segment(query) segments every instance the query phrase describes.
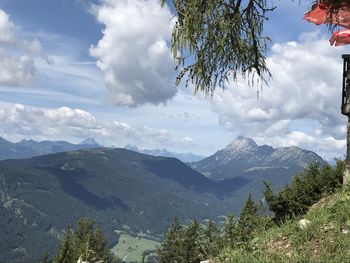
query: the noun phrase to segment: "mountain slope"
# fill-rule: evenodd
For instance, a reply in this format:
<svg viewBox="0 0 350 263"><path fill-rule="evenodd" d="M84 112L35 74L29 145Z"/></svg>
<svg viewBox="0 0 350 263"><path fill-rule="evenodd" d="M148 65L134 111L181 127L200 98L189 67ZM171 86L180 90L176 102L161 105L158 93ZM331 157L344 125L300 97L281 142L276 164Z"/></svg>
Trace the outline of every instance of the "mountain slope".
<svg viewBox="0 0 350 263"><path fill-rule="evenodd" d="M159 156L176 158L183 162L196 162L201 160L205 158L204 156L197 155L190 153L179 153L171 152L165 149L140 149L136 146L127 144L124 148L130 150L145 154L146 154L154 156Z"/></svg>
<svg viewBox="0 0 350 263"><path fill-rule="evenodd" d="M21 159L28 158L36 156L49 154L61 152L72 151L81 149L94 148L100 147L100 145L96 143L96 141L90 138L86 140L79 144L74 144L64 141L43 141L39 142L32 140L23 140L17 143L12 143L0 137L0 160L11 159Z"/></svg>
<svg viewBox="0 0 350 263"><path fill-rule="evenodd" d="M325 164L321 157L313 152L294 147L273 148L267 145L258 146L252 139L242 137L238 137L224 149L217 152L213 155L201 161L189 164L192 168L200 172L209 178L225 183L228 180L244 181L244 184L236 187L229 197L223 201L232 207L232 211L236 215L250 192L255 200L261 199L264 188L264 181L269 182L273 188L277 190L289 183L295 174L302 171L308 163L315 161Z"/></svg>
<svg viewBox="0 0 350 263"><path fill-rule="evenodd" d="M275 149L270 146L265 145L259 146L251 139L242 137L238 137L224 149L217 152L211 156L200 161L199 162L191 163L191 167L202 173L208 177L217 180L239 177L244 177L250 174L254 174L258 177L260 173L270 172L273 173L277 170L280 172L285 171L285 174L291 175L305 168L307 164L313 161L321 162L321 164L325 163L322 158L313 152L296 147L284 147Z"/></svg>
<svg viewBox="0 0 350 263"><path fill-rule="evenodd" d="M115 242L114 230L125 228L134 233L150 233L155 235L163 232L174 216L185 219L196 218L201 219L210 218L214 219L230 210L220 199L224 193L229 194L238 183L245 184L235 179L225 184L213 181L205 177L174 158L155 157L138 153L123 149L116 149L98 148L48 155L22 160L6 160L0 162L0 188L1 206L0 222L10 218L14 218L13 223L9 222L7 228L12 229L18 225L22 234L15 236L10 232L3 232L0 250L0 254L8 259L19 259L27 260L31 258L37 259L46 250L51 251L55 250L54 243L68 224L72 224L79 218L83 216L95 219L102 226L110 241Z"/></svg>
<svg viewBox="0 0 350 263"><path fill-rule="evenodd" d="M323 198L317 203L310 207L309 212L302 218L295 218L287 221L282 224L260 232L255 234L255 238L245 245L240 248L232 248L224 250L214 262L226 262L259 263L282 262L307 262L311 263L334 262L350 262L350 255L349 251L350 241L350 223L349 219L350 215L350 194L349 189L344 189L334 194Z"/></svg>

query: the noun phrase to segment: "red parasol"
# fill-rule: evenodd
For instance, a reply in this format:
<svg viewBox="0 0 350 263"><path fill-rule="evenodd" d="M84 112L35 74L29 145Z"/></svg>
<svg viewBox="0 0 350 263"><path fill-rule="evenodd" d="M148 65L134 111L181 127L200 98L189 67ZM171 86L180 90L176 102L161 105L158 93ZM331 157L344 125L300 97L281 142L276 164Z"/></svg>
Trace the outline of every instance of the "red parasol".
<svg viewBox="0 0 350 263"><path fill-rule="evenodd" d="M335 46L340 46L348 44L350 44L350 30L348 29L344 29L346 30L341 30L334 32L330 40L331 47L335 42Z"/></svg>
<svg viewBox="0 0 350 263"><path fill-rule="evenodd" d="M328 22L332 24L339 25L348 29L341 30L334 32L330 40L330 44L333 45L335 42L335 46L339 46L347 44L350 44L350 7L345 3L340 6L336 14L331 17L330 21L327 19L327 15L329 6L325 3L318 2L312 6L311 10L304 14L304 19L308 21L317 25L324 24Z"/></svg>

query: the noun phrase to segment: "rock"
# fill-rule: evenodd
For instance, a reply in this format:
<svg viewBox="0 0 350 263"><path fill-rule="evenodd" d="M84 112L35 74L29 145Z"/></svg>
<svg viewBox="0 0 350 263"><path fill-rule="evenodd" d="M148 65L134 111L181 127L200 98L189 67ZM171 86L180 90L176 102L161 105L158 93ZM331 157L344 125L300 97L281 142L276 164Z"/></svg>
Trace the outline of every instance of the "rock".
<svg viewBox="0 0 350 263"><path fill-rule="evenodd" d="M307 226L312 222L306 219L301 219L299 222L299 227L302 229L306 229L307 227Z"/></svg>
<svg viewBox="0 0 350 263"><path fill-rule="evenodd" d="M343 229L342 232L344 234L349 234L350 231L348 230Z"/></svg>
<svg viewBox="0 0 350 263"><path fill-rule="evenodd" d="M212 263L212 261L208 260L204 260L206 261L200 261L200 263Z"/></svg>

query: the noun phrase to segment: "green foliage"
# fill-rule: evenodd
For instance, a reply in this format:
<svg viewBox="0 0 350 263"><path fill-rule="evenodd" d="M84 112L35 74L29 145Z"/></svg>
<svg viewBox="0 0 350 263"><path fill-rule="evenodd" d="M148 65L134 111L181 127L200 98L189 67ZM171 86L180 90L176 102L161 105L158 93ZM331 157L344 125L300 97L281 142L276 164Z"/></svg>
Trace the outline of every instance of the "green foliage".
<svg viewBox="0 0 350 263"><path fill-rule="evenodd" d="M350 253L348 248L350 245L350 238L348 222L350 215L350 194L349 189L345 189L334 194L327 196L324 201L320 202L317 207L311 210L304 217L310 221L310 225L303 229L299 227L298 220L290 220L285 222L279 226L275 226L267 230L256 234L254 239L247 243L245 247L223 249L216 258L218 262L266 263L279 262L302 263L345 262L350 262Z"/></svg>
<svg viewBox="0 0 350 263"><path fill-rule="evenodd" d="M59 250L57 256L56 255L55 260L56 262L65 263L74 262L74 261L76 258L75 254L75 250L73 240L73 232L71 228L69 227L68 227L65 232L63 239L60 244L59 246Z"/></svg>
<svg viewBox="0 0 350 263"><path fill-rule="evenodd" d="M124 224L130 228L130 234L149 230L151 236L158 237L167 229L169 219L176 215L185 219L199 218L197 219L213 218L226 213L227 207L219 198L213 195L199 193L191 187L202 188L203 184L214 192L220 192L218 184L204 177L176 159L155 157L144 155L121 149L101 149L64 153L42 156L27 160L8 160L0 162L0 168L3 173L1 177L1 187L11 199L21 195L23 200L12 202L13 209L0 208L0 223L6 231L0 232L1 259L27 261L32 259L39 260L46 251L52 255L57 254L58 240L56 236L70 224L77 221L81 215L96 220L97 224L101 226L110 244L115 244L117 240L116 229L122 230ZM18 243L25 249L26 253L19 252L14 253L13 248L18 247ZM27 224L14 212L21 210L21 215L26 218ZM231 207L236 208L239 203L235 199ZM172 201L177 206L169 206ZM49 215L43 218L42 213ZM168 176L168 180L164 180L164 176ZM143 213L141 217L134 215ZM183 177L183 182L177 179ZM5 181L7 186L2 186ZM144 193L141 198L140 192Z"/></svg>
<svg viewBox="0 0 350 263"><path fill-rule="evenodd" d="M245 242L251 239L252 235L255 230L259 225L259 220L258 209L253 200L252 199L251 194L249 194L249 195L246 202L243 207L239 218L237 224L236 231L237 235L237 239L241 242Z"/></svg>
<svg viewBox="0 0 350 263"><path fill-rule="evenodd" d="M350 262L350 253L348 249L350 245L350 188L342 188L342 177L345 164L339 160L334 168L328 165L321 167L316 163L312 163L301 173L295 176L291 184L282 189L280 193L274 195L272 189L266 183L265 197L270 207L274 208L275 215L280 216L280 224L275 224L269 216L263 216L260 211L261 205L254 202L251 195L249 195L241 211L239 218L235 218L231 215L227 217L223 226L219 228L213 222L209 222L206 227L199 225L195 220L189 226L181 226L178 221L169 228L164 242L158 253L164 257L159 262L196 263L204 259L213 259L213 262L253 263L288 262L294 263ZM292 217L304 213L305 218L311 222L305 229L300 227L297 219ZM325 198L310 210L310 206L321 199L321 197ZM169 241L176 240L176 244ZM291 220L285 220L290 216Z"/></svg>
<svg viewBox="0 0 350 263"><path fill-rule="evenodd" d="M200 242L200 253L204 259L205 258L213 257L217 256L220 251L222 243L221 240L221 231L217 225L212 221L209 221L207 227L202 230L202 234Z"/></svg>
<svg viewBox="0 0 350 263"><path fill-rule="evenodd" d="M236 240L236 224L237 222L233 215L228 215L224 224L223 231L223 244L224 244L229 247L234 247Z"/></svg>
<svg viewBox="0 0 350 263"><path fill-rule="evenodd" d="M115 259L111 253L107 245L107 241L99 227L95 227L95 222L89 219L83 218L78 221L76 230L74 231L69 227L68 227L60 244L58 253L54 259L54 263L69 263L76 262L80 258L85 261L92 263L100 261L104 262L109 263L115 262Z"/></svg>
<svg viewBox="0 0 350 263"><path fill-rule="evenodd" d="M262 36L264 21L268 19L267 13L273 10L273 7L269 7L266 0L251 0L247 1L237 0L171 0L172 4L176 12L177 19L173 28L172 41L172 47L173 55L178 61L178 67L183 66L178 76L176 83L177 85L186 74L188 77L186 84L190 81L194 83L196 90L200 90L204 91L208 94L213 92L217 84L223 87L224 83L231 77L236 80L239 74L253 78L256 73L262 80L266 80L265 75L270 75L269 71L266 65L265 55L269 38ZM166 0L162 0L163 5Z"/></svg>
<svg viewBox="0 0 350 263"><path fill-rule="evenodd" d="M227 216L224 225L220 228L211 221L205 226L201 225L195 220L190 224L186 226L181 226L176 218L165 234L164 240L158 251L159 262L168 263L176 262L179 263L197 263L202 260L218 256L223 249L228 248L232 249L242 247L253 238L254 233L264 230L271 225L269 219L262 217L259 213L259 209L252 199L250 194L238 220L232 215Z"/></svg>
<svg viewBox="0 0 350 263"><path fill-rule="evenodd" d="M341 187L344 167L344 163L342 161L338 161L335 167L333 167L326 165L322 167L317 163L312 163L301 173L296 175L289 186L286 186L275 196L269 184L265 182L265 188L264 195L270 209L274 213L276 221L280 222L292 217L305 214L311 205L315 203L324 196L334 192L337 189Z"/></svg>
<svg viewBox="0 0 350 263"><path fill-rule="evenodd" d="M201 90L207 94L214 92L217 84L222 87L230 76L236 81L238 74L248 78L253 81L256 73L264 83L270 75L265 56L270 40L269 36L263 36L264 23L268 20L268 14L276 8L268 5L269 1L265 0L169 0L166 2L171 2L177 17L173 30L172 39L172 48L173 56L178 62L176 69L181 68L176 81L177 86L183 78L187 75L186 87L190 81L195 84L196 91ZM328 5L328 24L331 31L337 27L331 24L332 18L337 16L339 8L345 3L350 6L350 0L321 0ZM313 3L319 2L317 0L309 1ZM161 0L162 6L166 0Z"/></svg>
<svg viewBox="0 0 350 263"><path fill-rule="evenodd" d="M181 259L181 242L183 230L181 224L180 224L178 219L175 217L171 225L166 233L165 232L164 240L157 252L159 261L162 262L166 263L175 262L182 262Z"/></svg>
<svg viewBox="0 0 350 263"><path fill-rule="evenodd" d="M201 242L201 227L197 220L193 220L192 223L185 228L181 240L181 246L182 262L191 263L199 263L200 259L199 255L200 247L199 243Z"/></svg>

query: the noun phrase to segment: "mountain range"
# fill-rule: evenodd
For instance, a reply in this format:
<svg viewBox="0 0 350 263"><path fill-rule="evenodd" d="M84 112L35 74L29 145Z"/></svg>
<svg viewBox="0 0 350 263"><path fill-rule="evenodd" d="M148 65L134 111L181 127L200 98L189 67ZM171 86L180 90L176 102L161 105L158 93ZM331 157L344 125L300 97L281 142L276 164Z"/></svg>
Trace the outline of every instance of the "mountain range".
<svg viewBox="0 0 350 263"><path fill-rule="evenodd" d="M0 260L36 260L45 252L53 253L57 248L57 243L67 225L71 225L82 216L91 218L101 225L111 244L116 243L118 238L114 230L123 230L133 234L144 233L160 238L173 217L177 216L184 221L196 218L200 220L211 219L218 221L231 212L237 215L249 192L256 199L262 198L263 180L270 181L275 189L287 184L296 172L300 171L311 161L326 163L317 154L297 147L273 148L266 145L258 146L252 139L239 137L224 149L200 161L186 164L175 158L153 156L125 149L107 148L94 148L98 145L93 141L75 145L64 142L47 142L23 141L14 145L2 139L0 143L2 158L7 159L4 149L31 149L35 148L37 153L42 154L48 151L68 149L70 152L62 152L25 159L0 160L0 222L3 229L0 233ZM71 148L81 146L92 149L75 150Z"/></svg>
<svg viewBox="0 0 350 263"><path fill-rule="evenodd" d="M102 147L92 138L89 138L78 144L74 144L64 141L43 141L39 142L32 140L23 140L17 143L13 143L4 139L0 137L0 160L11 159L21 159L28 158L36 156L62 152L72 151L81 149Z"/></svg>
<svg viewBox="0 0 350 263"><path fill-rule="evenodd" d="M224 184L207 178L189 167L175 158L157 157L146 155L123 149L95 148L41 156L28 159L0 161L0 220L2 227L0 234L0 260L37 260L46 251L52 253L56 249L57 241L61 236L66 226L71 225L79 218L83 216L96 220L108 237L111 244L115 243L117 239L115 230L126 230L132 233L146 233L160 237L173 217L177 216L183 220L195 218L203 220L209 218L215 220L229 211L229 206L222 200L226 194L228 197L237 185L236 178Z"/></svg>
<svg viewBox="0 0 350 263"><path fill-rule="evenodd" d="M231 195L226 201L232 205L232 212L236 214L245 200L248 194L251 193L254 199L261 199L264 188L264 181L269 182L274 189L277 190L289 183L295 174L304 170L307 165L312 162L317 162L321 165L327 164L320 156L313 152L296 147L284 147L276 148L266 145L259 146L251 138L238 137L225 148L198 162L194 162L189 165L194 169L211 179L224 182L229 179L235 179L239 182L243 182Z"/></svg>
<svg viewBox="0 0 350 263"><path fill-rule="evenodd" d="M250 174L256 174L258 177L260 173L270 172L274 173L275 170L284 171L283 174L293 174L305 168L307 164L313 161L319 162L321 165L326 163L320 156L313 152L302 149L298 147L284 147L276 148L266 145L258 146L255 141L249 138L238 137L225 148L202 160L189 164L192 168L200 172L209 178L216 180L228 179L238 177L245 177Z"/></svg>
<svg viewBox="0 0 350 263"><path fill-rule="evenodd" d="M124 148L130 150L141 153L150 155L155 156L171 157L179 159L181 161L186 163L191 162L196 162L201 160L205 158L205 156L198 155L191 153L181 153L171 152L165 149L139 149L137 146L129 144L124 147Z"/></svg>

